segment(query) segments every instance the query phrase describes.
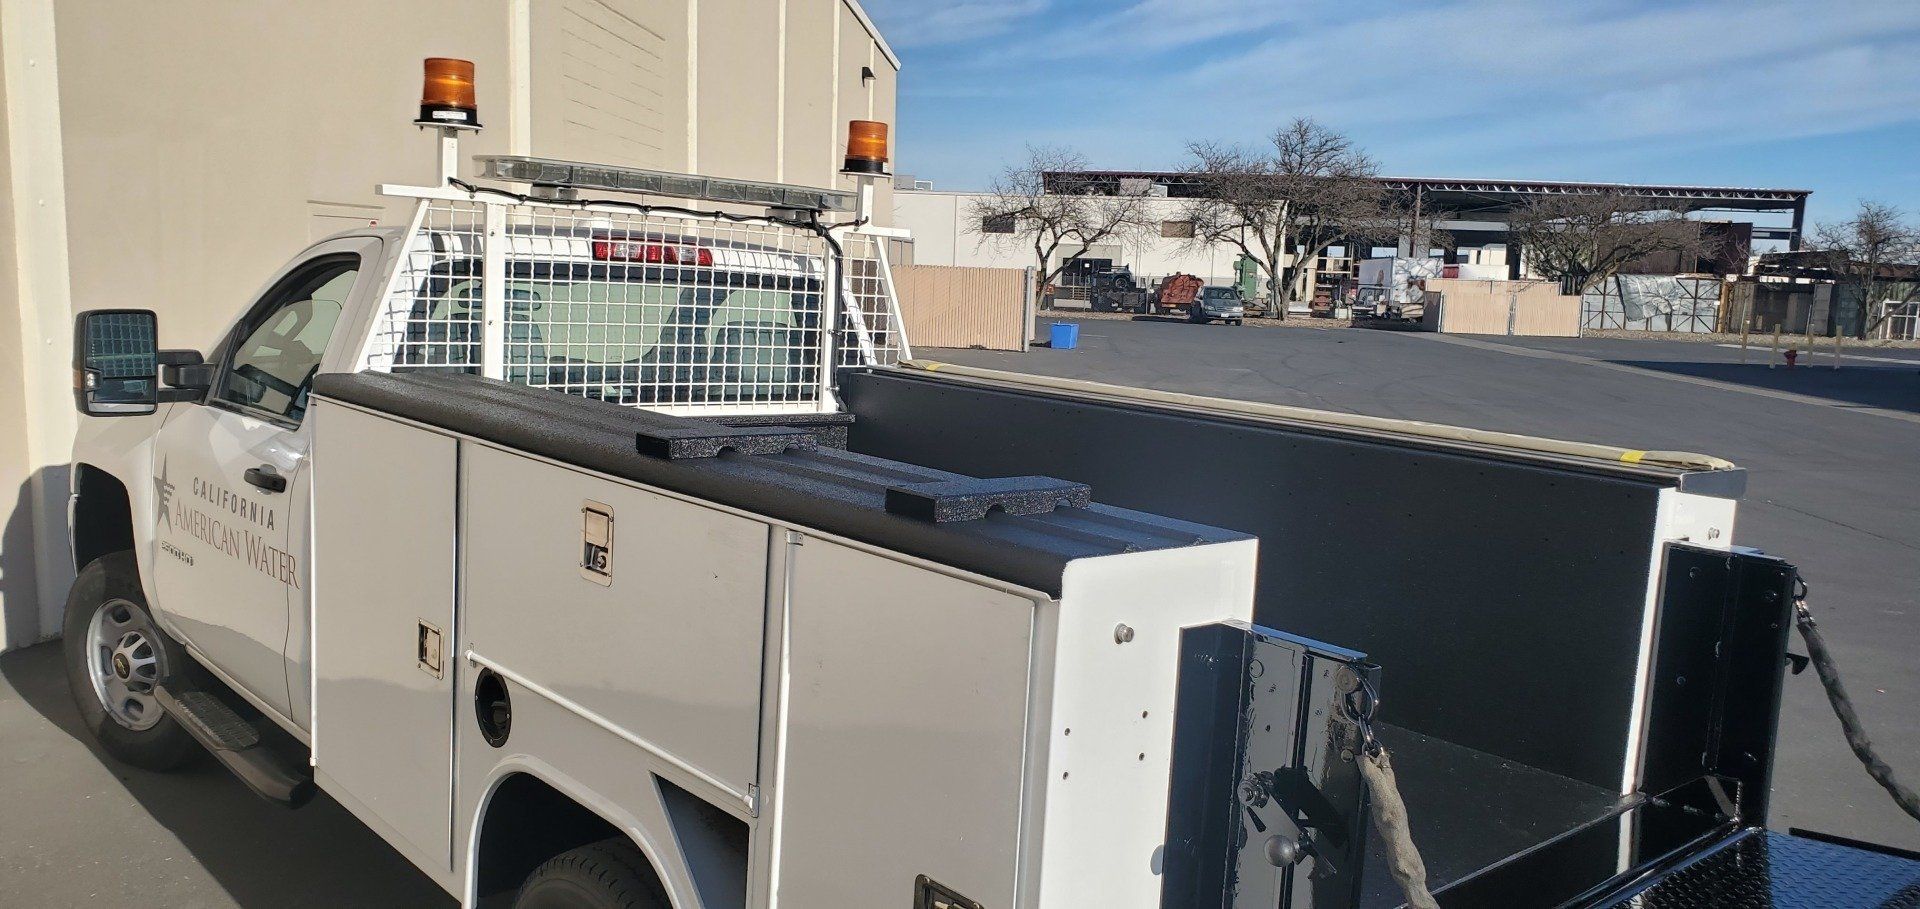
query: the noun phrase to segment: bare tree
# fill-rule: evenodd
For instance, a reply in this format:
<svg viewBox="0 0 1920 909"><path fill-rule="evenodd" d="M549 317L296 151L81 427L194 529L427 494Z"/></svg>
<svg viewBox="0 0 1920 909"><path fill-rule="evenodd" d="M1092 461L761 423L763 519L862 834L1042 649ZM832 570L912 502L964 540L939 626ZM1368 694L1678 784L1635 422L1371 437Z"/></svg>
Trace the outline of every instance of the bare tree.
<svg viewBox="0 0 1920 909"><path fill-rule="evenodd" d="M1860 202L1853 216L1844 222L1819 224L1814 233L1813 246L1829 269L1839 276L1858 276L1863 286L1865 312L1860 336L1867 337L1903 305L1920 299L1920 227L1908 222L1896 207L1866 199ZM1892 279L1890 272L1905 272L1904 281Z"/></svg>
<svg viewBox="0 0 1920 909"><path fill-rule="evenodd" d="M1313 261L1331 246L1378 230L1396 217L1395 201L1377 179L1377 164L1345 136L1305 117L1274 131L1265 147L1250 149L1208 142L1191 144L1189 178L1196 186L1196 196L1186 207L1185 217L1194 224L1192 243L1197 246L1231 245L1256 262L1267 278L1272 313L1284 319L1289 304L1306 292Z"/></svg>
<svg viewBox="0 0 1920 909"><path fill-rule="evenodd" d="M1026 160L1003 170L988 193L969 204L970 230L983 234L1012 234L1029 245L1034 257L1038 287L1042 293L1068 264L1090 247L1106 241L1124 242L1135 237L1146 223L1146 194L1112 191L1082 176L1089 168L1087 158L1068 148L1028 147ZM1055 260L1062 248L1070 249L1072 255Z"/></svg>
<svg viewBox="0 0 1920 909"><path fill-rule="evenodd" d="M1702 244L1701 225L1676 212L1659 209L1645 200L1614 189L1540 197L1519 208L1510 222L1510 234L1521 246L1520 252L1536 273L1559 281L1573 294L1580 294L1613 276L1629 263L1663 252L1677 252L1682 261L1697 256Z"/></svg>

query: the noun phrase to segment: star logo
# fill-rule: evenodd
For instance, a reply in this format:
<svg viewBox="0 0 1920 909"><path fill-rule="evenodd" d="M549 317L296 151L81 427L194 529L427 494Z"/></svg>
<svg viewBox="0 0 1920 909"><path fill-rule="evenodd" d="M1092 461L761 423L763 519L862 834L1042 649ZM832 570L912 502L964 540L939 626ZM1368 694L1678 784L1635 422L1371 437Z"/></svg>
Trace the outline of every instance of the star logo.
<svg viewBox="0 0 1920 909"><path fill-rule="evenodd" d="M169 529L173 529L174 525L171 510L171 502L174 486L168 479L167 461L163 459L162 468L154 479L155 499L158 514L155 520L157 525L161 519L165 519Z"/></svg>

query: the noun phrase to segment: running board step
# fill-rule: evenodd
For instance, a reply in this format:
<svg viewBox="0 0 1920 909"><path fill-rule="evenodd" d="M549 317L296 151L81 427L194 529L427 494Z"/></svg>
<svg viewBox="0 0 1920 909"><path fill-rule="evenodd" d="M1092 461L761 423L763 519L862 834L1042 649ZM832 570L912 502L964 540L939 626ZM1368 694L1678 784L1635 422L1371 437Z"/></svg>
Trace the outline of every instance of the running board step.
<svg viewBox="0 0 1920 909"><path fill-rule="evenodd" d="M309 769L264 744L258 729L239 715L215 694L201 690L183 690L175 692L161 686L155 688L155 697L164 710L177 721L250 789L267 800L292 808L300 807L310 800L316 789Z"/></svg>

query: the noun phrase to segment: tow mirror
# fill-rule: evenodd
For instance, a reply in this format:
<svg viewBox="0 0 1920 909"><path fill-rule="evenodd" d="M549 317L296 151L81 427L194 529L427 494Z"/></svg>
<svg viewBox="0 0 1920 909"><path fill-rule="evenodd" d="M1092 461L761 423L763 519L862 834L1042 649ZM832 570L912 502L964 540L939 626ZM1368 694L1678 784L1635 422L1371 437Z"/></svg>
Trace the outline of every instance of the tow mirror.
<svg viewBox="0 0 1920 909"><path fill-rule="evenodd" d="M88 310L77 315L74 340L74 389L77 408L84 414L98 416L151 415L162 401L200 400L212 383L214 369L194 350L159 350L157 342L157 318L151 310ZM171 388L161 389L162 377Z"/></svg>
<svg viewBox="0 0 1920 909"><path fill-rule="evenodd" d="M151 414L158 404L158 356L156 316L151 310L89 310L77 315L74 342L74 389L77 408L84 414L99 416Z"/></svg>

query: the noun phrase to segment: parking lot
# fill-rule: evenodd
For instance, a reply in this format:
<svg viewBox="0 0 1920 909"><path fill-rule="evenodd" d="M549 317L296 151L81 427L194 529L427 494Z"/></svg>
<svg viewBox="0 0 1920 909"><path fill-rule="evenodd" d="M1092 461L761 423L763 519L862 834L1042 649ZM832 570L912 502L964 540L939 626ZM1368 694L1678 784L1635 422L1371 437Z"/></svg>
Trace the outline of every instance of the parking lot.
<svg viewBox="0 0 1920 909"><path fill-rule="evenodd" d="M0 878L0 907L150 906L174 909L389 907L451 907L456 903L326 794L295 812L257 798L232 775L209 758L174 774L156 774L120 765L101 753L81 724L61 669L59 641L0 655Z"/></svg>
<svg viewBox="0 0 1920 909"><path fill-rule="evenodd" d="M1913 590L1920 589L1920 509L1915 509L1915 452L1920 451L1920 352L1852 349L1836 371L1826 346L1791 370L1770 367L1765 341L1747 353L1713 344L1631 340L1474 338L1403 332L1235 327L1154 321L1085 320L1075 351L1035 349L1025 353L918 349L921 358L1199 394L1280 403L1651 449L1689 450L1729 458L1750 472L1734 540L1795 560L1811 584L1811 601L1877 746L1909 780L1920 773L1920 612L1912 607ZM1818 682L1810 672L1788 681L1781 726L1772 821L1920 849L1920 830L1871 782L1845 745Z"/></svg>
<svg viewBox="0 0 1920 909"><path fill-rule="evenodd" d="M1920 448L1920 356L1911 351L1868 351L1836 372L1823 352L1793 371L1767 368L1764 347L1748 354L1713 345L1613 340L1453 338L1396 332L1235 328L1163 322L1085 321L1078 350L1016 353L924 349L919 356L973 365L1632 446L1699 451L1731 458L1751 472L1735 540L1793 558L1811 580L1814 604L1880 749L1910 778L1920 771L1920 636L1909 593L1920 586L1920 511L1913 507L1913 456ZM54 643L0 656L0 799L9 820L0 826L0 906L29 893L34 905L297 906L451 906L430 882L326 796L292 813L258 801L211 761L183 774L160 776L119 766L100 755L77 724ZM1920 849L1920 833L1866 777L1845 746L1815 678L1790 678L1782 722L1773 821Z"/></svg>

